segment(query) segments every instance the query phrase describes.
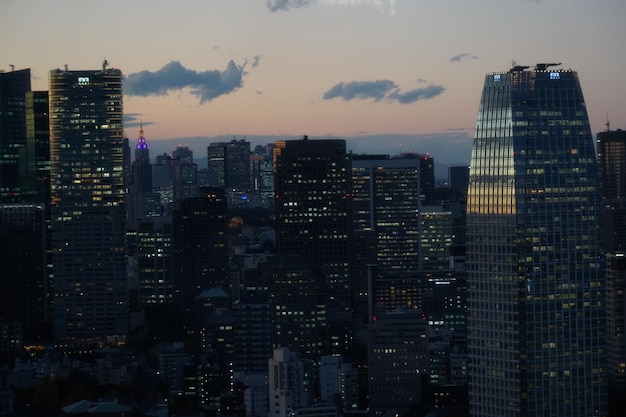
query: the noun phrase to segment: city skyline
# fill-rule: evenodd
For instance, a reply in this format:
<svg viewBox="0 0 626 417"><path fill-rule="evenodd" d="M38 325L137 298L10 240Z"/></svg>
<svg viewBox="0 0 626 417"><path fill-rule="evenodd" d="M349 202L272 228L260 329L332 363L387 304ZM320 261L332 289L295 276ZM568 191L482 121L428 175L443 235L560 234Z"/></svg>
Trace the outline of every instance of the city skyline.
<svg viewBox="0 0 626 417"><path fill-rule="evenodd" d="M428 3L411 0L298 0L186 2L112 2L105 9L88 2L5 1L0 3L0 50L5 51L1 70L31 68L33 90L48 90L48 71L68 65L70 70L97 68L105 60L125 74L125 134L135 138L141 119L153 149L164 139L206 138L244 136L254 144L264 143L263 136L291 139L302 136L347 138L354 152L426 151L448 163L468 163L480 90L477 86L486 72L510 69L512 60L523 66L543 62L562 62L563 69L576 68L582 78L593 134L603 130L608 117L613 128L626 128L626 115L622 112L626 83L617 69L626 68L626 57L618 53L626 4L620 1L580 2L518 0L496 5L486 1ZM370 135L380 135L381 139L361 140ZM444 143L446 154L438 150Z"/></svg>

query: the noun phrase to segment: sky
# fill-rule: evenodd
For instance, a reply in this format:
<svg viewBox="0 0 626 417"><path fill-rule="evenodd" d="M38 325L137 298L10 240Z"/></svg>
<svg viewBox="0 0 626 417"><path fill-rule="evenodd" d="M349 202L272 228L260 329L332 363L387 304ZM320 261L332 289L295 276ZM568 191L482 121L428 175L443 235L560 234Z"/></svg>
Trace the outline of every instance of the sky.
<svg viewBox="0 0 626 417"><path fill-rule="evenodd" d="M626 129L626 23L626 0L253 0L0 0L0 70L31 68L33 90L48 90L48 71L66 66L71 70L99 69L106 58L110 66L121 69L124 75L125 132L132 142L138 136L139 122L143 122L144 132L153 153L172 150L172 143L188 144L197 153L204 154L208 142L226 138L246 138L254 145L280 139L344 137L353 152L430 153L437 160L452 164L468 164L484 74L508 70L514 64L532 66L537 63L562 63L561 68L578 71L594 134L606 129L607 118L612 129Z"/></svg>

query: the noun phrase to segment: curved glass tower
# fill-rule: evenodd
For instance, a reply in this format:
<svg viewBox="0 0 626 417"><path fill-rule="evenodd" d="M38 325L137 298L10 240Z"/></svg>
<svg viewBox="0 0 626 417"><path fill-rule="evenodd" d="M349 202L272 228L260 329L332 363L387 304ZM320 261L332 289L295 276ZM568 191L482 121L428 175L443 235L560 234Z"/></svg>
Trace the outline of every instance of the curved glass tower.
<svg viewBox="0 0 626 417"><path fill-rule="evenodd" d="M550 68L560 64L539 64L534 68L517 66L506 72L488 74L485 79L472 152L467 210L467 262L468 274L470 412L475 417L540 416L606 416L605 379L605 320L600 228L600 199L594 145L577 72Z"/></svg>

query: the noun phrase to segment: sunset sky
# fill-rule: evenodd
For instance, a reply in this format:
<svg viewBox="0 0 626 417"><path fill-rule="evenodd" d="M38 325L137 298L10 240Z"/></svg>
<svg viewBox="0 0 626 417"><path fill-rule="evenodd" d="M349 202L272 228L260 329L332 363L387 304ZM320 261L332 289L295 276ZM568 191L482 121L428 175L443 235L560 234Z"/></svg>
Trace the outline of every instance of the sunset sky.
<svg viewBox="0 0 626 417"><path fill-rule="evenodd" d="M306 133L310 137L345 137L358 149L359 143L378 146L373 151L409 150L426 153L430 145L451 162L467 162L485 73L508 70L514 61L521 66L552 61L579 73L594 134L605 129L607 116L613 129L626 129L626 0L169 0L119 0L97 1L63 0L0 0L0 70L31 68L33 89L48 90L48 71L68 65L70 70L99 69L104 59L125 74L126 134L136 139L140 119L153 149L159 140L227 136L245 137L262 142L268 137L297 138ZM359 140L376 134L376 140Z"/></svg>

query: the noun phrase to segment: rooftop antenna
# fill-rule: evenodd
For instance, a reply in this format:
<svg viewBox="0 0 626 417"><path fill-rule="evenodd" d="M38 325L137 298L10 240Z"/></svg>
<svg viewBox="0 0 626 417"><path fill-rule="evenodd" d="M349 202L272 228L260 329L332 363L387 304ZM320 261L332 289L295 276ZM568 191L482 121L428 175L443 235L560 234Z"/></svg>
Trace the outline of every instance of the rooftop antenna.
<svg viewBox="0 0 626 417"><path fill-rule="evenodd" d="M105 71L107 66L109 65L108 61L105 59L104 58L102 65L103 71Z"/></svg>
<svg viewBox="0 0 626 417"><path fill-rule="evenodd" d="M606 120L606 131L609 132L610 130L610 122L608 116L608 115L607 113Z"/></svg>
<svg viewBox="0 0 626 417"><path fill-rule="evenodd" d="M11 71L14 71L15 65L11 64L8 65L11 67Z"/></svg>

